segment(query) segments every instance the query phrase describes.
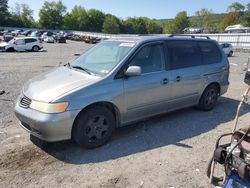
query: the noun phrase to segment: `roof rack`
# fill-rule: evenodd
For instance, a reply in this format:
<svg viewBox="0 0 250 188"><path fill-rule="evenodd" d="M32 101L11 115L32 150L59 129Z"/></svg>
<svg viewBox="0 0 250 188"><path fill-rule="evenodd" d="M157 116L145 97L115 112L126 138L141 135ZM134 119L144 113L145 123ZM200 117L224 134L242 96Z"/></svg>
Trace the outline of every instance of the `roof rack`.
<svg viewBox="0 0 250 188"><path fill-rule="evenodd" d="M202 35L194 35L180 34L172 34L168 36L171 37L186 37L195 38L199 38L212 39L210 37Z"/></svg>

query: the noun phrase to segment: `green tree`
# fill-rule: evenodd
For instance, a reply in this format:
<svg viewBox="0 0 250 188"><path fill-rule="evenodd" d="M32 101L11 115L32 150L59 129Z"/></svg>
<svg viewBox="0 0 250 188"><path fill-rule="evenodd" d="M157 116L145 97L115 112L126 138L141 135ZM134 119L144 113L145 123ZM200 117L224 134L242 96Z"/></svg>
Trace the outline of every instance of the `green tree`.
<svg viewBox="0 0 250 188"><path fill-rule="evenodd" d="M235 2L230 5L228 7L229 12L243 12L245 8L245 6L238 2Z"/></svg>
<svg viewBox="0 0 250 188"><path fill-rule="evenodd" d="M147 27L145 19L141 17L137 18L136 17L133 21L133 25L134 31L138 34L147 34Z"/></svg>
<svg viewBox="0 0 250 188"><path fill-rule="evenodd" d="M201 10L195 12L195 16L192 17L191 22L191 26L194 27L204 28L206 30L204 31L213 32L217 31L218 27L216 26L218 25L216 19L215 15L212 10L205 9L201 9Z"/></svg>
<svg viewBox="0 0 250 188"><path fill-rule="evenodd" d="M66 12L66 6L64 5L63 4L61 0L57 1L59 2L52 1L52 2L45 1L42 7L39 12L39 18L40 16L39 22L40 26L45 28L56 29L62 28L63 22L63 17Z"/></svg>
<svg viewBox="0 0 250 188"><path fill-rule="evenodd" d="M120 32L120 23L119 19L112 15L109 14L105 16L105 20L103 24L103 30L101 30L105 33L114 34L119 34Z"/></svg>
<svg viewBox="0 0 250 188"><path fill-rule="evenodd" d="M87 20L88 18L86 10L81 6L74 6L74 7L69 14L68 12L64 17L64 27L65 29L78 30L87 30Z"/></svg>
<svg viewBox="0 0 250 188"><path fill-rule="evenodd" d="M8 18L10 15L8 11L8 0L0 0L0 25L3 26L7 26L8 24Z"/></svg>
<svg viewBox="0 0 250 188"><path fill-rule="evenodd" d="M163 30L162 25L159 21L155 19L150 19L146 18L144 19L146 23L147 33L150 34L162 34Z"/></svg>
<svg viewBox="0 0 250 188"><path fill-rule="evenodd" d="M105 18L105 14L102 12L98 10L94 9L90 9L87 13L88 18L87 21L87 30L90 31L97 32L101 32L103 27L103 25Z"/></svg>
<svg viewBox="0 0 250 188"><path fill-rule="evenodd" d="M249 2L246 6L246 10L244 14L244 21L243 25L249 27L250 27L250 4Z"/></svg>
<svg viewBox="0 0 250 188"><path fill-rule="evenodd" d="M21 4L21 10L20 19L24 27L33 27L35 25L35 21L33 17L33 10L31 10L29 6L26 4Z"/></svg>
<svg viewBox="0 0 250 188"><path fill-rule="evenodd" d="M239 12L229 12L231 13L226 14L221 24L221 31L224 32L225 28L230 25L232 25L239 24L241 16Z"/></svg>
<svg viewBox="0 0 250 188"><path fill-rule="evenodd" d="M136 33L134 30L132 21L130 20L133 18L129 18L126 20L122 20L121 23L121 33L130 34Z"/></svg>
<svg viewBox="0 0 250 188"><path fill-rule="evenodd" d="M145 34L149 33L147 31L147 25L146 21L144 17L140 17L136 18L129 18L123 22L122 23L123 32L129 34Z"/></svg>
<svg viewBox="0 0 250 188"><path fill-rule="evenodd" d="M175 34L182 34L184 31L183 30L188 27L189 27L190 24L188 19L187 14L185 11L181 11L183 12L179 12L174 19L174 20L169 21L165 26L165 28L164 28L166 33Z"/></svg>

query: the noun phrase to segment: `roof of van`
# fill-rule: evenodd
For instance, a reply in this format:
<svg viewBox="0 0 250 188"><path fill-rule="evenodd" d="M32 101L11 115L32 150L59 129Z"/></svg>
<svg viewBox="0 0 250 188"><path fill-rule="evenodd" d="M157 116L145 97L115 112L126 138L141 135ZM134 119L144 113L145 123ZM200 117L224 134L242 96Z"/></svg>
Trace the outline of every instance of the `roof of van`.
<svg viewBox="0 0 250 188"><path fill-rule="evenodd" d="M130 42L137 42L135 43L142 42L147 42L158 40L192 40L212 40L209 38L205 38L208 36L196 35L198 36L188 35L140 35L136 36L117 36L116 38L112 38L108 40Z"/></svg>

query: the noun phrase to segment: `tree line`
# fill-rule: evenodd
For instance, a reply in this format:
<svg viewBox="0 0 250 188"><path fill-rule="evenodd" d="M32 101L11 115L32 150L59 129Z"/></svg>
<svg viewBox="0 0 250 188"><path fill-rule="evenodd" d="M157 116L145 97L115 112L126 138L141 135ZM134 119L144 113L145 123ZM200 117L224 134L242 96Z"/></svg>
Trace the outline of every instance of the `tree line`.
<svg viewBox="0 0 250 188"><path fill-rule="evenodd" d="M228 25L241 24L245 26L250 26L250 2L245 6L237 2L230 4L226 13L219 17L212 10L204 9L198 10L193 17L188 17L186 11L178 12L174 19L166 20L162 21L145 17L131 17L124 20L117 17L111 14L106 14L99 10L93 9L87 10L82 6L74 6L72 10L68 12L66 7L61 0L57 1L45 1L39 12L39 19L37 22L33 17L33 12L27 4L22 4L16 3L15 7L13 8L8 7L8 0L0 0L0 26L19 27L53 29L59 29L74 30L96 32L102 32L112 34L118 34L122 33L127 34L150 34L173 33L183 33L185 28L194 27L203 28L205 32L212 33L219 32L223 32Z"/></svg>

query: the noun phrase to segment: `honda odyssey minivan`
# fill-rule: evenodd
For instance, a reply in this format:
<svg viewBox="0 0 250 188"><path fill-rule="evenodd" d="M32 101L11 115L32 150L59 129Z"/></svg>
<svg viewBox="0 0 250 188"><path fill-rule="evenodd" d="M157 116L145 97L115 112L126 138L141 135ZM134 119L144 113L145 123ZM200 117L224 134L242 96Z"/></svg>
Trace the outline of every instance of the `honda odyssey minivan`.
<svg viewBox="0 0 250 188"><path fill-rule="evenodd" d="M216 104L218 96L223 94L228 90L229 64L227 58L217 43L213 40L192 37L162 36L140 36L132 38L120 38L105 40L96 45L71 62L64 66L53 69L28 81L24 86L15 108L16 117L20 120L20 125L32 135L42 140L51 142L69 139L73 139L81 146L88 148L98 147L108 141L116 128L125 125L160 114L191 106L196 106L200 109L206 111L212 110Z"/></svg>

